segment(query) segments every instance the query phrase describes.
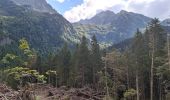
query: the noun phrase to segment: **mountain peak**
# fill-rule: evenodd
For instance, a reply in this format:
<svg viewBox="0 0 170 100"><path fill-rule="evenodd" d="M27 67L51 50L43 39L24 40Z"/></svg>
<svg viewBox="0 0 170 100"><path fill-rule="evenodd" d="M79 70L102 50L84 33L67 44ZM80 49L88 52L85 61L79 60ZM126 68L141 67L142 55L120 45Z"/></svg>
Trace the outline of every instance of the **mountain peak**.
<svg viewBox="0 0 170 100"><path fill-rule="evenodd" d="M112 11L109 10L103 11L95 15L107 14L105 15L110 15L110 14L114 15L116 14Z"/></svg>
<svg viewBox="0 0 170 100"><path fill-rule="evenodd" d="M104 24L110 24L110 23L115 15L117 15L115 13L109 10L105 10L107 11L103 11L97 14L93 17L92 18L87 20L83 20L79 21L79 23L86 24L101 24L99 25Z"/></svg>
<svg viewBox="0 0 170 100"><path fill-rule="evenodd" d="M130 12L123 10L122 10L117 14L126 14L130 13Z"/></svg>
<svg viewBox="0 0 170 100"><path fill-rule="evenodd" d="M39 12L51 13L52 14L57 12L45 1L47 0L9 0L12 1L17 5L25 6L29 7L28 6L32 9Z"/></svg>
<svg viewBox="0 0 170 100"><path fill-rule="evenodd" d="M98 40L101 45L104 44L111 45L119 42L125 39L133 37L135 32L137 28L141 29L145 28L145 26L149 24L147 23L151 21L151 18L145 16L137 13L130 12L123 10L116 14L115 13L111 11L104 11L99 13L91 19L85 20L86 22L85 24L80 22L79 23L74 25L74 27L78 33L82 34L83 33L89 37L90 37L95 34Z"/></svg>

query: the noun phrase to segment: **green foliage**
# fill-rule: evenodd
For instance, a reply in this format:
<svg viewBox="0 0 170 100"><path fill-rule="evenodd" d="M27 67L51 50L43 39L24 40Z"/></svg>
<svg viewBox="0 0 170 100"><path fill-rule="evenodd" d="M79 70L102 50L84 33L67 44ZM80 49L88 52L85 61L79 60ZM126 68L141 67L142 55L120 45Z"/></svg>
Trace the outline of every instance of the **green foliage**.
<svg viewBox="0 0 170 100"><path fill-rule="evenodd" d="M155 50L155 52L156 56L160 56L156 54L160 54L159 53L165 46L166 39L165 39L163 34L164 32L164 31L161 25L160 24L159 20L156 18L152 20L149 25L148 35L149 39L149 43L148 44L151 50L154 46ZM154 38L156 39L153 39Z"/></svg>
<svg viewBox="0 0 170 100"><path fill-rule="evenodd" d="M30 58L34 57L35 56L33 50L31 50L27 40L24 38L23 38L19 40L19 49L23 51L25 55L29 57Z"/></svg>
<svg viewBox="0 0 170 100"><path fill-rule="evenodd" d="M48 82L47 80L48 83L54 85L52 86L57 86L58 82L57 78L58 80L58 76L57 71L49 70L46 72L47 78Z"/></svg>
<svg viewBox="0 0 170 100"><path fill-rule="evenodd" d="M78 73L79 77L79 81L81 82L81 86L85 85L86 83L90 83L88 84L92 83L93 79L92 74L92 67L90 65L90 52L88 48L88 42L85 36L83 36L80 44L78 49L77 64Z"/></svg>
<svg viewBox="0 0 170 100"><path fill-rule="evenodd" d="M95 34L92 38L91 47L91 56L90 54L91 58L90 60L91 60L92 71L93 75L92 74L93 80L93 84L95 84L97 80L97 75L96 74L97 72L102 70L102 65L103 67L101 56L100 48L97 40Z"/></svg>
<svg viewBox="0 0 170 100"><path fill-rule="evenodd" d="M8 67L23 66L33 66L31 65L35 62L36 58L36 54L35 51L30 49L29 45L26 39L22 38L24 39L22 39L19 41L19 45L17 49L19 49L17 50L21 52L17 55L16 53L12 54L14 53L8 53L3 57L1 61L4 67Z"/></svg>
<svg viewBox="0 0 170 100"><path fill-rule="evenodd" d="M170 70L169 65L170 64L166 63L163 65L158 67L156 70L157 71L156 74L158 77L162 78L163 81L165 82L165 81L169 82L170 80Z"/></svg>
<svg viewBox="0 0 170 100"><path fill-rule="evenodd" d="M58 70L60 72L58 72L60 75L60 84L67 86L69 85L70 73L71 75L70 71L71 73L71 53L69 49L68 50L68 46L66 42L59 52L58 57L58 67L59 65Z"/></svg>
<svg viewBox="0 0 170 100"><path fill-rule="evenodd" d="M33 83L40 82L44 82L45 78L45 77L44 75L40 75L36 70L31 70L28 68L18 67L14 67L16 68L11 68L4 71L5 75L6 75L6 79L3 81L8 82L6 83L12 87L12 88L17 89L20 87L18 86L23 86L28 82Z"/></svg>
<svg viewBox="0 0 170 100"><path fill-rule="evenodd" d="M136 90L132 89L130 89L126 90L126 92L124 93L124 97L127 98L134 97L136 94Z"/></svg>
<svg viewBox="0 0 170 100"><path fill-rule="evenodd" d="M24 65L28 67L32 67L32 66L35 62L37 58L36 56L36 52L35 51L30 49L28 42L25 38L21 38L23 39L20 39L19 44L19 48L23 53L24 54L20 57L23 59L24 63Z"/></svg>
<svg viewBox="0 0 170 100"><path fill-rule="evenodd" d="M56 71L49 70L45 73L48 75L57 75Z"/></svg>
<svg viewBox="0 0 170 100"><path fill-rule="evenodd" d="M20 57L13 54L11 54L7 53L2 59L0 62L2 64L1 68L9 67L13 67L21 65L24 63L20 58Z"/></svg>
<svg viewBox="0 0 170 100"><path fill-rule="evenodd" d="M104 75L104 72L101 71L97 73L99 78L98 84L100 85L100 88L106 89L105 85L106 87L106 82L107 80L107 84L108 86L110 91L113 87L113 82L109 76L108 72L107 75Z"/></svg>
<svg viewBox="0 0 170 100"><path fill-rule="evenodd" d="M17 56L13 54L6 54L4 58L3 56L2 62L6 64L10 63L10 61L14 60Z"/></svg>
<svg viewBox="0 0 170 100"><path fill-rule="evenodd" d="M165 35L163 30L158 19L153 19L149 24L144 33L143 35L137 28L137 31L132 43L131 42L131 47L126 51L125 56L129 58L129 59L126 60L127 66L127 71L128 79L127 77L128 88L134 88L134 85L130 85L132 84L136 84L135 88L137 88L138 87L140 91L140 98L144 99L148 99L148 97L144 97L144 95L147 95L152 94L147 91L151 91L153 88L154 100L158 100L156 99L159 98L160 94L159 91L161 91L163 87L161 87L164 83L166 79L168 79L166 75L168 75L167 73L168 71L165 66L166 60L166 53L164 49L165 47L166 38L164 37ZM152 89L150 85L149 87L149 83L151 85L152 83L153 81L153 87ZM138 83L136 83L137 81L138 79ZM142 86L143 84L144 86L144 87Z"/></svg>
<svg viewBox="0 0 170 100"><path fill-rule="evenodd" d="M20 42L19 48L24 51L24 50L29 49L30 49L28 42L27 43L26 39L22 38L24 39L22 39L18 42Z"/></svg>
<svg viewBox="0 0 170 100"><path fill-rule="evenodd" d="M17 44L17 43L21 38L25 38L28 41L32 48L34 48L40 55L47 56L48 53L51 52L55 52L59 49L61 48L61 47L64 43L64 41L72 41L67 38L72 38L73 36L71 37L70 34L75 33L76 33L73 29L70 23L59 14L58 15L56 11L56 14L43 13L35 11L34 11L26 7L20 6L8 0L1 0L0 3L0 36L5 36L11 39L12 41L13 42L8 45L15 47L17 46L12 44ZM9 52L13 51L13 49L5 49ZM71 43L69 43L69 46L73 44ZM18 50L14 50L17 51L18 53ZM2 25L1 23L2 21ZM1 28L2 26L2 30Z"/></svg>

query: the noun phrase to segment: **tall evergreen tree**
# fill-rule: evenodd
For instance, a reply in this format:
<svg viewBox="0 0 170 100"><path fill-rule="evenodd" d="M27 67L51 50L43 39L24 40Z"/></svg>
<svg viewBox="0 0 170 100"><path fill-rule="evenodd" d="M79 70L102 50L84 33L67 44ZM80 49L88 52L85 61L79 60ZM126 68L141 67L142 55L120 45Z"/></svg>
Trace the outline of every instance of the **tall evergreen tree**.
<svg viewBox="0 0 170 100"><path fill-rule="evenodd" d="M37 70L37 71L41 73L42 71L42 59L40 55L38 55L37 58L36 62L33 66L33 68Z"/></svg>
<svg viewBox="0 0 170 100"><path fill-rule="evenodd" d="M95 35L92 37L91 46L91 59L92 67L93 77L92 75L93 79L93 84L97 83L96 80L97 82L96 78L97 80L97 74L96 76L97 72L98 72L102 70L102 62L100 48Z"/></svg>
<svg viewBox="0 0 170 100"><path fill-rule="evenodd" d="M72 56L71 61L71 65L70 76L70 80L69 81L71 86L75 87L77 82L78 82L77 78L78 72L77 68L78 70L78 56L79 52L78 54L79 50L79 45L77 44Z"/></svg>
<svg viewBox="0 0 170 100"><path fill-rule="evenodd" d="M67 85L68 87L69 83L69 78L71 62L70 63L71 59L71 54L68 48L67 43L65 43L59 54L60 61L59 65L58 69L59 67L59 72L61 76L60 77L60 81L62 85Z"/></svg>
<svg viewBox="0 0 170 100"><path fill-rule="evenodd" d="M143 39L142 34L139 30L138 28L136 34L137 35L135 35L132 47L134 53L135 63L135 68L136 72L135 70L136 78L136 86L137 96L137 100L140 100L139 89L140 91L139 82L139 77L140 67L142 67L142 64L145 62L142 62L142 58L143 54L142 55L143 49Z"/></svg>
<svg viewBox="0 0 170 100"><path fill-rule="evenodd" d="M79 61L77 63L78 69L79 74L78 72L79 79L81 83L80 85L83 86L88 83L92 83L92 76L91 78L92 71L90 65L90 52L88 48L88 44L87 40L85 36L83 36L81 42L80 47L79 45L78 58L77 60Z"/></svg>
<svg viewBox="0 0 170 100"><path fill-rule="evenodd" d="M156 89L157 87L155 83L154 85L154 78L155 80L154 75L155 74L154 71L155 73L154 69L162 64L155 58L159 58L163 53L162 51L165 45L165 42L163 38L163 29L161 27L159 20L155 18L156 19L153 19L149 25L149 44L151 56L151 64L150 75L151 73L150 78L150 100L156 100L153 98L155 94L156 96L157 94L157 92L154 93L154 88Z"/></svg>

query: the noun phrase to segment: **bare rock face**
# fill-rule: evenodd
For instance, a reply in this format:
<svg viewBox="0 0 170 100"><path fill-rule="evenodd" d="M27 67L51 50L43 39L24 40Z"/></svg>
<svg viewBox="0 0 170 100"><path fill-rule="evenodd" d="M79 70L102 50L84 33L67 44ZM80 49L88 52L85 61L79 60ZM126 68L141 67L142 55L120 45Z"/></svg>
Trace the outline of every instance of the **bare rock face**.
<svg viewBox="0 0 170 100"><path fill-rule="evenodd" d="M56 11L45 1L47 0L10 0L13 1L15 4L29 7L32 9L39 12L51 13L52 14L56 13Z"/></svg>

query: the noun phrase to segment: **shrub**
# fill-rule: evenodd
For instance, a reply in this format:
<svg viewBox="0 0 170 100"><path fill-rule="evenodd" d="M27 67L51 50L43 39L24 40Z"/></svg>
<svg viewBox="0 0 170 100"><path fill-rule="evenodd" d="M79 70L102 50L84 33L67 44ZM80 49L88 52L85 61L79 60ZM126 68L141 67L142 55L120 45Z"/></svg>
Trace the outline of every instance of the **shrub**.
<svg viewBox="0 0 170 100"><path fill-rule="evenodd" d="M6 75L6 80L4 81L8 83L7 84L11 86L12 88L17 89L18 89L18 86L23 86L27 83L29 82L31 83L44 82L45 78L45 77L44 75L40 75L39 72L38 72L35 70L31 70L28 68L18 67L14 67L16 68L11 68L4 71Z"/></svg>

